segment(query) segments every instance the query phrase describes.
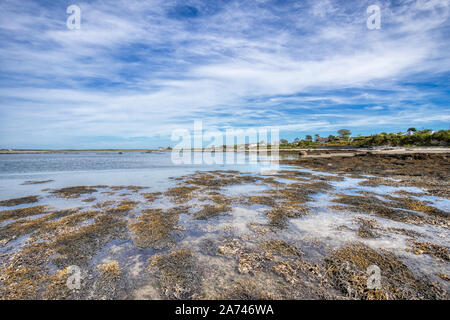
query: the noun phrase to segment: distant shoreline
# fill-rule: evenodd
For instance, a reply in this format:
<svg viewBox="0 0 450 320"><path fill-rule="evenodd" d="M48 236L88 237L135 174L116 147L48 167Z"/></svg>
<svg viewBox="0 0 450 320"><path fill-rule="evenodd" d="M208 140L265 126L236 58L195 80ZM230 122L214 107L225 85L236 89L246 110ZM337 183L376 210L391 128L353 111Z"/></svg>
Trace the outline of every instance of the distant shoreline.
<svg viewBox="0 0 450 320"><path fill-rule="evenodd" d="M445 147L421 146L419 147L374 147L370 148L362 147L328 147L306 148L285 148L287 149L280 148L277 152L284 153L295 153L304 151L316 153L322 151L325 153L331 151L339 151L343 153L362 152L369 152L387 154L398 154L422 152L427 153L445 153L450 152L450 147ZM46 154L69 153L117 153L140 152L148 153L169 152L173 150L168 149L82 149L78 150L74 149L62 150L4 150L0 150L0 154ZM183 150L187 152L211 152L214 150L208 149L201 150L197 149L191 150ZM233 150L232 152L247 152L250 150L246 149L247 150ZM327 156L338 155L338 153L333 154L327 154ZM231 151L220 151L216 150L215 152L229 152ZM270 154L270 148L266 151Z"/></svg>
<svg viewBox="0 0 450 320"><path fill-rule="evenodd" d="M121 153L128 152L150 152L148 153L157 152L164 152L170 150L164 149L165 150L147 149L86 149L74 150L70 149L66 150L13 150L15 149L10 150L6 150L2 149L4 150L0 150L0 154L44 154L51 153L49 154L56 153L86 153L101 152L116 153L123 152Z"/></svg>

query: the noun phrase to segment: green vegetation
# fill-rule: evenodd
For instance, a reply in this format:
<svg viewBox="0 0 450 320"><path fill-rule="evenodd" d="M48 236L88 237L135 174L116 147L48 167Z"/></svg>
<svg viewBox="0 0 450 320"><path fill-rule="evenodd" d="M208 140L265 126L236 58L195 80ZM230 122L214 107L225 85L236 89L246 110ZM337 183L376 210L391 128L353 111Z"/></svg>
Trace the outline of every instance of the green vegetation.
<svg viewBox="0 0 450 320"><path fill-rule="evenodd" d="M347 129L340 129L338 132L339 136L343 139L348 139L350 137L351 133L351 131Z"/></svg>
<svg viewBox="0 0 450 320"><path fill-rule="evenodd" d="M366 137L358 137L353 139L352 144L359 146L378 146L382 145L393 146L450 146L450 130L441 130L437 132L433 132L427 129L419 131L415 131L410 129L407 134L397 133L383 133Z"/></svg>
<svg viewBox="0 0 450 320"><path fill-rule="evenodd" d="M295 138L292 142L288 142L285 138L280 140L280 149L303 148L311 148L327 146L342 146L363 147L386 146L402 146L406 147L411 146L441 146L446 147L450 146L450 130L442 130L435 132L429 129L417 130L414 128L408 128L406 133L399 132L397 133L383 133L366 136L350 137L351 133L349 129L342 129L338 131L338 136L330 135L325 138L316 134L314 141L311 135L306 135L304 139Z"/></svg>

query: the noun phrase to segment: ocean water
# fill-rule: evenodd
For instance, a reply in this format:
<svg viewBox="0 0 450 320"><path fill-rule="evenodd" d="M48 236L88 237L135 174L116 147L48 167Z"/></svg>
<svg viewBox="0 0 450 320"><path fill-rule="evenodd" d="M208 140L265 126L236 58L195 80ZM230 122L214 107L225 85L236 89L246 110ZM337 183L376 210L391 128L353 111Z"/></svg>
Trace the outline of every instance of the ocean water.
<svg viewBox="0 0 450 320"><path fill-rule="evenodd" d="M171 160L171 152L125 152L121 154L114 152L81 152L76 153L26 154L0 154L0 200L31 195L39 195L41 190L45 188L58 188L70 186L88 185L106 185L110 186L131 185L150 187L154 191L160 191L165 189L171 184L170 177L177 177L198 171L221 170L238 170L242 172L259 172L261 168L267 167L267 163L259 161L244 154L234 154L234 160L221 164L207 164L203 162L199 164L178 164ZM45 180L54 180L44 184L23 184L27 181L43 181ZM223 153L218 153L218 158Z"/></svg>

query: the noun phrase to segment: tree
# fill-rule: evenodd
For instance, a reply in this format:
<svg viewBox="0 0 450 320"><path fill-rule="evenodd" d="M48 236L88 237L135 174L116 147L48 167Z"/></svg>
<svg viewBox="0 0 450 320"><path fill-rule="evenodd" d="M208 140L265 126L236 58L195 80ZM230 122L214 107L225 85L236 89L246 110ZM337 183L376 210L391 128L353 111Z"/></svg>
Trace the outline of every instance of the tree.
<svg viewBox="0 0 450 320"><path fill-rule="evenodd" d="M328 138L329 141L331 141L335 140L336 137L333 135L329 135Z"/></svg>
<svg viewBox="0 0 450 320"><path fill-rule="evenodd" d="M320 135L319 134L315 134L314 137L314 138L316 142L319 141Z"/></svg>
<svg viewBox="0 0 450 320"><path fill-rule="evenodd" d="M306 135L305 138L305 140L310 141L312 141L312 136L310 135Z"/></svg>
<svg viewBox="0 0 450 320"><path fill-rule="evenodd" d="M284 139L281 139L280 142L281 145L287 145L289 143L288 140Z"/></svg>
<svg viewBox="0 0 450 320"><path fill-rule="evenodd" d="M407 130L408 134L410 132L416 132L417 131L416 128L412 127L408 128Z"/></svg>
<svg viewBox="0 0 450 320"><path fill-rule="evenodd" d="M346 139L351 135L351 131L347 129L340 129L338 132L339 136L344 139Z"/></svg>
<svg viewBox="0 0 450 320"><path fill-rule="evenodd" d="M297 145L300 143L300 139L298 137L294 139L293 143Z"/></svg>

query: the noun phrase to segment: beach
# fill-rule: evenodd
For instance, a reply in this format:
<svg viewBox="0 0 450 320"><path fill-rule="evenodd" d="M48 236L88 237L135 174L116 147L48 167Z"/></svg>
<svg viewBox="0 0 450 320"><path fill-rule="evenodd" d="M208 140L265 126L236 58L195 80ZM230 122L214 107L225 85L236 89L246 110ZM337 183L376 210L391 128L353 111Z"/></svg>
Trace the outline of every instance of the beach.
<svg viewBox="0 0 450 320"><path fill-rule="evenodd" d="M172 165L169 153L130 152L122 154L103 152L57 154L7 154L0 156L0 299L449 299L449 264L449 153L444 150L426 152L422 149L414 152L373 151L312 150L305 154L280 152L279 171L261 175L260 166L265 159L229 165ZM371 289L366 286L370 275L367 270L375 264L381 275L380 286ZM66 283L73 275L73 267L80 271L81 283L79 289L70 289Z"/></svg>

